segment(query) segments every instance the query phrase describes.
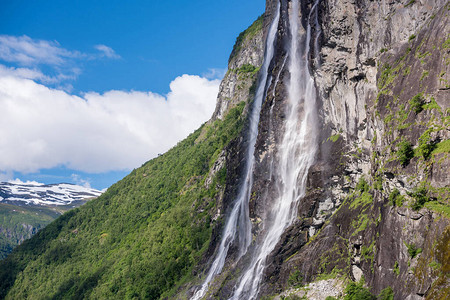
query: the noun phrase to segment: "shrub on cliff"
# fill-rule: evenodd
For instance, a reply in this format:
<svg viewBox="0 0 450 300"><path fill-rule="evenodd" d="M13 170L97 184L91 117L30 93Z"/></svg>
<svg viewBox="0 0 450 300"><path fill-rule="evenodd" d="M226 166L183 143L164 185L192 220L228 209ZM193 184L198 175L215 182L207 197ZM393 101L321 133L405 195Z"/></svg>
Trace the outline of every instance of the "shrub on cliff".
<svg viewBox="0 0 450 300"><path fill-rule="evenodd" d="M415 95L410 101L411 108L416 114L420 113L423 109L424 103L425 103L422 92L421 94L420 92L419 94Z"/></svg>
<svg viewBox="0 0 450 300"><path fill-rule="evenodd" d="M401 164L404 167L409 164L410 159L414 156L414 151L413 151L411 143L405 140L402 140L398 145L397 158L398 160Z"/></svg>

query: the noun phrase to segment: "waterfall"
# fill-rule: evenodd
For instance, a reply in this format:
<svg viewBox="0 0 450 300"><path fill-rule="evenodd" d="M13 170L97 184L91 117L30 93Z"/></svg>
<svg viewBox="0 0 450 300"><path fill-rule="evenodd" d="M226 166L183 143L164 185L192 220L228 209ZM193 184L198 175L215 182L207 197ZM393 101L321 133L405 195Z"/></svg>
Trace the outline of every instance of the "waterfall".
<svg viewBox="0 0 450 300"><path fill-rule="evenodd" d="M275 42L280 14L280 5L279 3L275 16L270 26L266 42L264 60L262 65L257 89L253 105L249 119L249 141L247 149L246 158L245 175L243 183L240 187L237 198L234 203L224 229L222 239L217 253L208 273L206 278L201 287L190 300L197 300L202 298L205 294L211 281L222 271L229 248L238 237L239 257L245 254L251 242L251 223L249 217L249 202L251 189L253 182L253 174L255 146L258 133L258 127L262 103L266 92L266 86L270 85L268 71L275 52Z"/></svg>
<svg viewBox="0 0 450 300"><path fill-rule="evenodd" d="M290 73L290 77L287 87L286 119L283 139L279 146L277 170L274 170L276 179L275 187L280 193L273 201L272 206L266 217L265 233L261 243L256 248L249 266L238 281L237 286L231 299L235 300L244 299L255 299L259 291L259 287L266 264L266 259L274 249L285 229L293 223L297 215L298 202L305 194L307 177L309 169L313 163L317 149L317 128L316 95L314 81L310 74L308 59L310 52L311 29L310 20L314 7L317 11L318 0L315 3L309 15L305 38L301 40L299 21L299 0L292 0L289 17L290 31L291 37L290 41L288 69Z"/></svg>

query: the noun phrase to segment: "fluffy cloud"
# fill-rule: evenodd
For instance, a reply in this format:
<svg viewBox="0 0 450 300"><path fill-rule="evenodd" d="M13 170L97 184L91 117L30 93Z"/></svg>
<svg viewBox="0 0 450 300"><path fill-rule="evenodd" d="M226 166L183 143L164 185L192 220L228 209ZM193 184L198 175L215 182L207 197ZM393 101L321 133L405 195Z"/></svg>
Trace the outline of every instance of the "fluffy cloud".
<svg viewBox="0 0 450 300"><path fill-rule="evenodd" d="M84 55L77 51L70 51L63 48L56 41L36 40L32 39L26 35L17 37L17 36L0 35L0 59L9 62L19 63L23 65L35 65L39 64L60 65L64 64L68 58L78 58Z"/></svg>
<svg viewBox="0 0 450 300"><path fill-rule="evenodd" d="M20 70L3 69L3 75L0 68L0 111L3 115L0 119L0 175L7 176L11 171L26 172L34 172L40 169L61 166L76 170L88 172L105 172L113 170L126 170L137 167L147 160L167 150L198 127L209 118L213 111L220 81L189 75L177 77L170 85L171 92L165 96L149 92L127 91L110 91L103 94L88 93L80 97L61 90L51 89L32 80L40 76L39 72L20 74Z"/></svg>
<svg viewBox="0 0 450 300"><path fill-rule="evenodd" d="M61 88L61 82L73 81L80 75L81 71L80 67L80 62L104 58L111 59L117 59L121 57L111 48L105 45L95 45L94 48L99 52L89 53L83 53L79 51L71 51L64 48L56 41L39 40L31 38L27 36L18 36L0 35L0 60L20 66L20 68L10 68L0 65L0 76L9 73L18 77L32 79L48 85L53 85L54 87ZM44 75L40 69L41 67L45 67L54 75ZM71 85L65 83L65 90L71 90Z"/></svg>

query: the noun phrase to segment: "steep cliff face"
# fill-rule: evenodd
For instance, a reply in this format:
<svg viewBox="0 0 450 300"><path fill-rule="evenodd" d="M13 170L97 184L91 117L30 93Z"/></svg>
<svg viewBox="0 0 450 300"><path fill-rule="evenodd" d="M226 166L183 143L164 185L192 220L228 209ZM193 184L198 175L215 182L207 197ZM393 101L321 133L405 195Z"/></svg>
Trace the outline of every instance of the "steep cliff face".
<svg viewBox="0 0 450 300"><path fill-rule="evenodd" d="M376 293L389 286L395 290L395 299L418 298L440 299L448 297L449 283L444 274L448 271L448 230L449 180L448 176L449 102L448 1L411 1L407 3L391 1L322 1L320 15L322 32L320 50L320 66L314 66L313 71L321 104L319 108L322 127L321 153L317 163L310 172L310 192L299 207L300 220L285 234L285 238L273 254L273 261L266 273L268 282L263 289L267 294L288 287L289 275L299 271L307 283L323 273L341 273L358 280L364 275L367 285ZM412 210L421 190L432 202ZM402 145L409 144L414 151L404 163ZM357 184L364 177L370 188L357 191ZM389 200L399 191L402 204L389 204ZM413 248L421 249L422 253L416 256Z"/></svg>
<svg viewBox="0 0 450 300"><path fill-rule="evenodd" d="M239 36L229 60L229 69L221 85L216 109L210 121L167 153L143 165L97 199L63 216L14 251L0 266L0 298L52 298L252 299L322 299L344 295L346 285L365 293L367 299L381 292L389 299L389 286L393 291L395 299L449 299L450 248L449 175L449 79L450 50L448 18L450 6L447 1L293 0L266 0L266 13ZM223 256L225 230L232 217L247 218L252 227L250 233L237 225ZM236 199L246 184L251 187L241 214L234 213ZM251 117L261 84L263 100L258 120ZM210 270L219 263L223 264L206 285ZM273 37L273 55L267 55L268 36ZM240 247L248 232L251 241L248 247ZM253 166L251 176L245 171L249 163L249 152ZM297 167L299 160L306 171L285 171ZM284 211L290 222L278 218ZM288 200L287 209L282 209L284 197ZM298 128L302 133L290 140ZM255 119L258 130L251 131ZM292 189L284 189L290 179ZM294 145L291 155L285 150Z"/></svg>
<svg viewBox="0 0 450 300"><path fill-rule="evenodd" d="M394 290L395 299L439 299L448 297L449 245L449 149L449 28L448 23L449 3L444 1L335 1L318 1L318 20L320 27L312 27L313 38L310 43L310 69L316 84L320 128L319 149L315 163L309 171L307 194L298 205L298 220L287 229L268 258L259 296L276 294L291 287L296 276L300 274L304 283L327 277L349 278L359 282L363 277L367 286L376 295L388 286ZM256 245L264 235L268 210L276 194L271 173L285 128L286 86L290 76L287 66L288 15L292 5L290 1L281 1L281 16L278 29L277 50L271 68L271 80L262 109L258 135L252 193L249 203L253 237ZM250 258L235 261L231 253L228 265L210 289L210 297L228 298L242 275L235 265L243 266ZM304 33L315 1L301 1L300 11ZM265 33L279 1L266 1ZM338 283L343 294L342 280ZM298 291L299 296L305 295L303 291Z"/></svg>

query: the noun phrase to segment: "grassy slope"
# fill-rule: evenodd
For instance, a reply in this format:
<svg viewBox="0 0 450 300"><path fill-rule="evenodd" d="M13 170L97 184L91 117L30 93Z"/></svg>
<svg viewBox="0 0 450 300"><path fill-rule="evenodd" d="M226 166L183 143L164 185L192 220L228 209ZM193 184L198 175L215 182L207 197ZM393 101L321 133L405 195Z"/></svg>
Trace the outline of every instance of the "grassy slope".
<svg viewBox="0 0 450 300"><path fill-rule="evenodd" d="M219 120L212 124L203 126L165 154L148 162L114 185L103 195L81 207L68 212L17 248L9 257L0 264L0 298L15 299L31 297L35 299L52 298L58 299L87 298L129 299L134 298L158 299L162 294L170 292L176 284L189 279L191 269L198 260L208 244L211 233L209 212L215 205L214 199L218 191L224 184L225 170L219 171L209 189L205 188L204 182L212 165L224 147L241 132L244 120L242 114L244 102L230 111L223 121Z"/></svg>

